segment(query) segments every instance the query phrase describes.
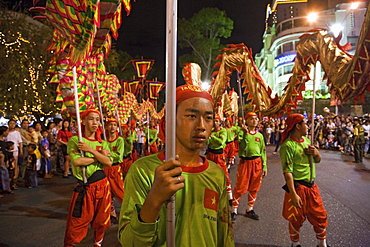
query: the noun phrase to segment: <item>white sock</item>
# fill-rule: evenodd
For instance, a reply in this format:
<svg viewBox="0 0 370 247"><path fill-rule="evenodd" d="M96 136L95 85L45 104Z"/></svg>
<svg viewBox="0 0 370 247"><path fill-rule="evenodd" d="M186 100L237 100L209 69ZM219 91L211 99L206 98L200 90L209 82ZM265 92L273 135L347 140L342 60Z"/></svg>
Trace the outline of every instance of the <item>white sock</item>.
<svg viewBox="0 0 370 247"><path fill-rule="evenodd" d="M318 246L321 247L327 247L326 240L327 239L317 239Z"/></svg>
<svg viewBox="0 0 370 247"><path fill-rule="evenodd" d="M298 242L292 242L292 247L296 247L296 246L300 245L300 244L299 240Z"/></svg>
<svg viewBox="0 0 370 247"><path fill-rule="evenodd" d="M247 212L251 212L249 211L253 210L253 207L248 206L247 208Z"/></svg>

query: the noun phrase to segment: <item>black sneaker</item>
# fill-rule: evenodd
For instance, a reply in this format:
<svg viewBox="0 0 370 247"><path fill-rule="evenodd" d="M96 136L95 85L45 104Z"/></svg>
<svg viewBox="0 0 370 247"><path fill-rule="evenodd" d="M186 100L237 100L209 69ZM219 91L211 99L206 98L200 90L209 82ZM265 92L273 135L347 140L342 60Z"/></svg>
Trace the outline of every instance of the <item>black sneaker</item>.
<svg viewBox="0 0 370 247"><path fill-rule="evenodd" d="M301 245L297 245L296 247L301 247ZM293 244L290 246L293 247Z"/></svg>
<svg viewBox="0 0 370 247"><path fill-rule="evenodd" d="M254 220L259 220L259 216L253 211L255 210L252 210L247 212L243 215L246 217L250 218Z"/></svg>
<svg viewBox="0 0 370 247"><path fill-rule="evenodd" d="M231 217L232 221L233 224L236 220L236 218L237 214L235 213L231 213Z"/></svg>

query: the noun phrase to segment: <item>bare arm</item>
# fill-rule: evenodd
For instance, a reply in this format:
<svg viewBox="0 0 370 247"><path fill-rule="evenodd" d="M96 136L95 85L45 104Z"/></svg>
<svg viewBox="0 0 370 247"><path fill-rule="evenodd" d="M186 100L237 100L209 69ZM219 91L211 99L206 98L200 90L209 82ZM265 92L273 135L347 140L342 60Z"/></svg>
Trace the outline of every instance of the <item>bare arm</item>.
<svg viewBox="0 0 370 247"><path fill-rule="evenodd" d="M284 176L286 183L288 187L291 200L292 205L299 208L303 205L302 201L298 194L296 192L294 185L294 181L292 173L288 172L284 172Z"/></svg>

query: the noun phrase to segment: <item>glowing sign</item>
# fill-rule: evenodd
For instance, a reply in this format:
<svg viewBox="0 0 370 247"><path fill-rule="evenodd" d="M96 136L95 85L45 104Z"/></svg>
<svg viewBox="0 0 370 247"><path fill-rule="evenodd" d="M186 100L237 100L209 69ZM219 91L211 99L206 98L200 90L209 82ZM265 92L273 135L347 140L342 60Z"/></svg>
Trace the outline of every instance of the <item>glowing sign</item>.
<svg viewBox="0 0 370 247"><path fill-rule="evenodd" d="M296 56L296 53L292 53L290 54L286 54L279 57L276 57L275 60L275 67L284 64L293 62Z"/></svg>

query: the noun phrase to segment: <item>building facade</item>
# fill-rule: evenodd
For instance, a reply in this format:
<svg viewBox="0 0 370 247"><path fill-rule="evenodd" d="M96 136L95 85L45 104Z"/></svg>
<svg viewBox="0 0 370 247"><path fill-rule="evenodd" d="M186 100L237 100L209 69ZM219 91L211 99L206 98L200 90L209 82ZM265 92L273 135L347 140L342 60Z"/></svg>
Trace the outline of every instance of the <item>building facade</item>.
<svg viewBox="0 0 370 247"><path fill-rule="evenodd" d="M291 72L294 65L295 53L295 48L300 36L307 31L313 28L325 28L332 27L330 30L334 32L334 27L342 29L343 37L340 44L343 45L350 41L352 48L348 53L354 54L368 3L363 0L354 5L353 1L335 0L299 0L295 1L283 0L274 0L271 5L267 5L266 16L266 28L263 37L264 46L260 52L256 54L255 61L258 68L266 83L272 89L273 95L277 94L279 96L283 95L283 90L292 74ZM321 69L320 63L317 63L316 70L311 69L310 78L314 78L313 72L316 71L316 78L320 78L315 86L318 94L327 95L328 89L326 85L326 81L322 80L324 73ZM313 90L313 80L306 82L306 91L303 96Z"/></svg>

